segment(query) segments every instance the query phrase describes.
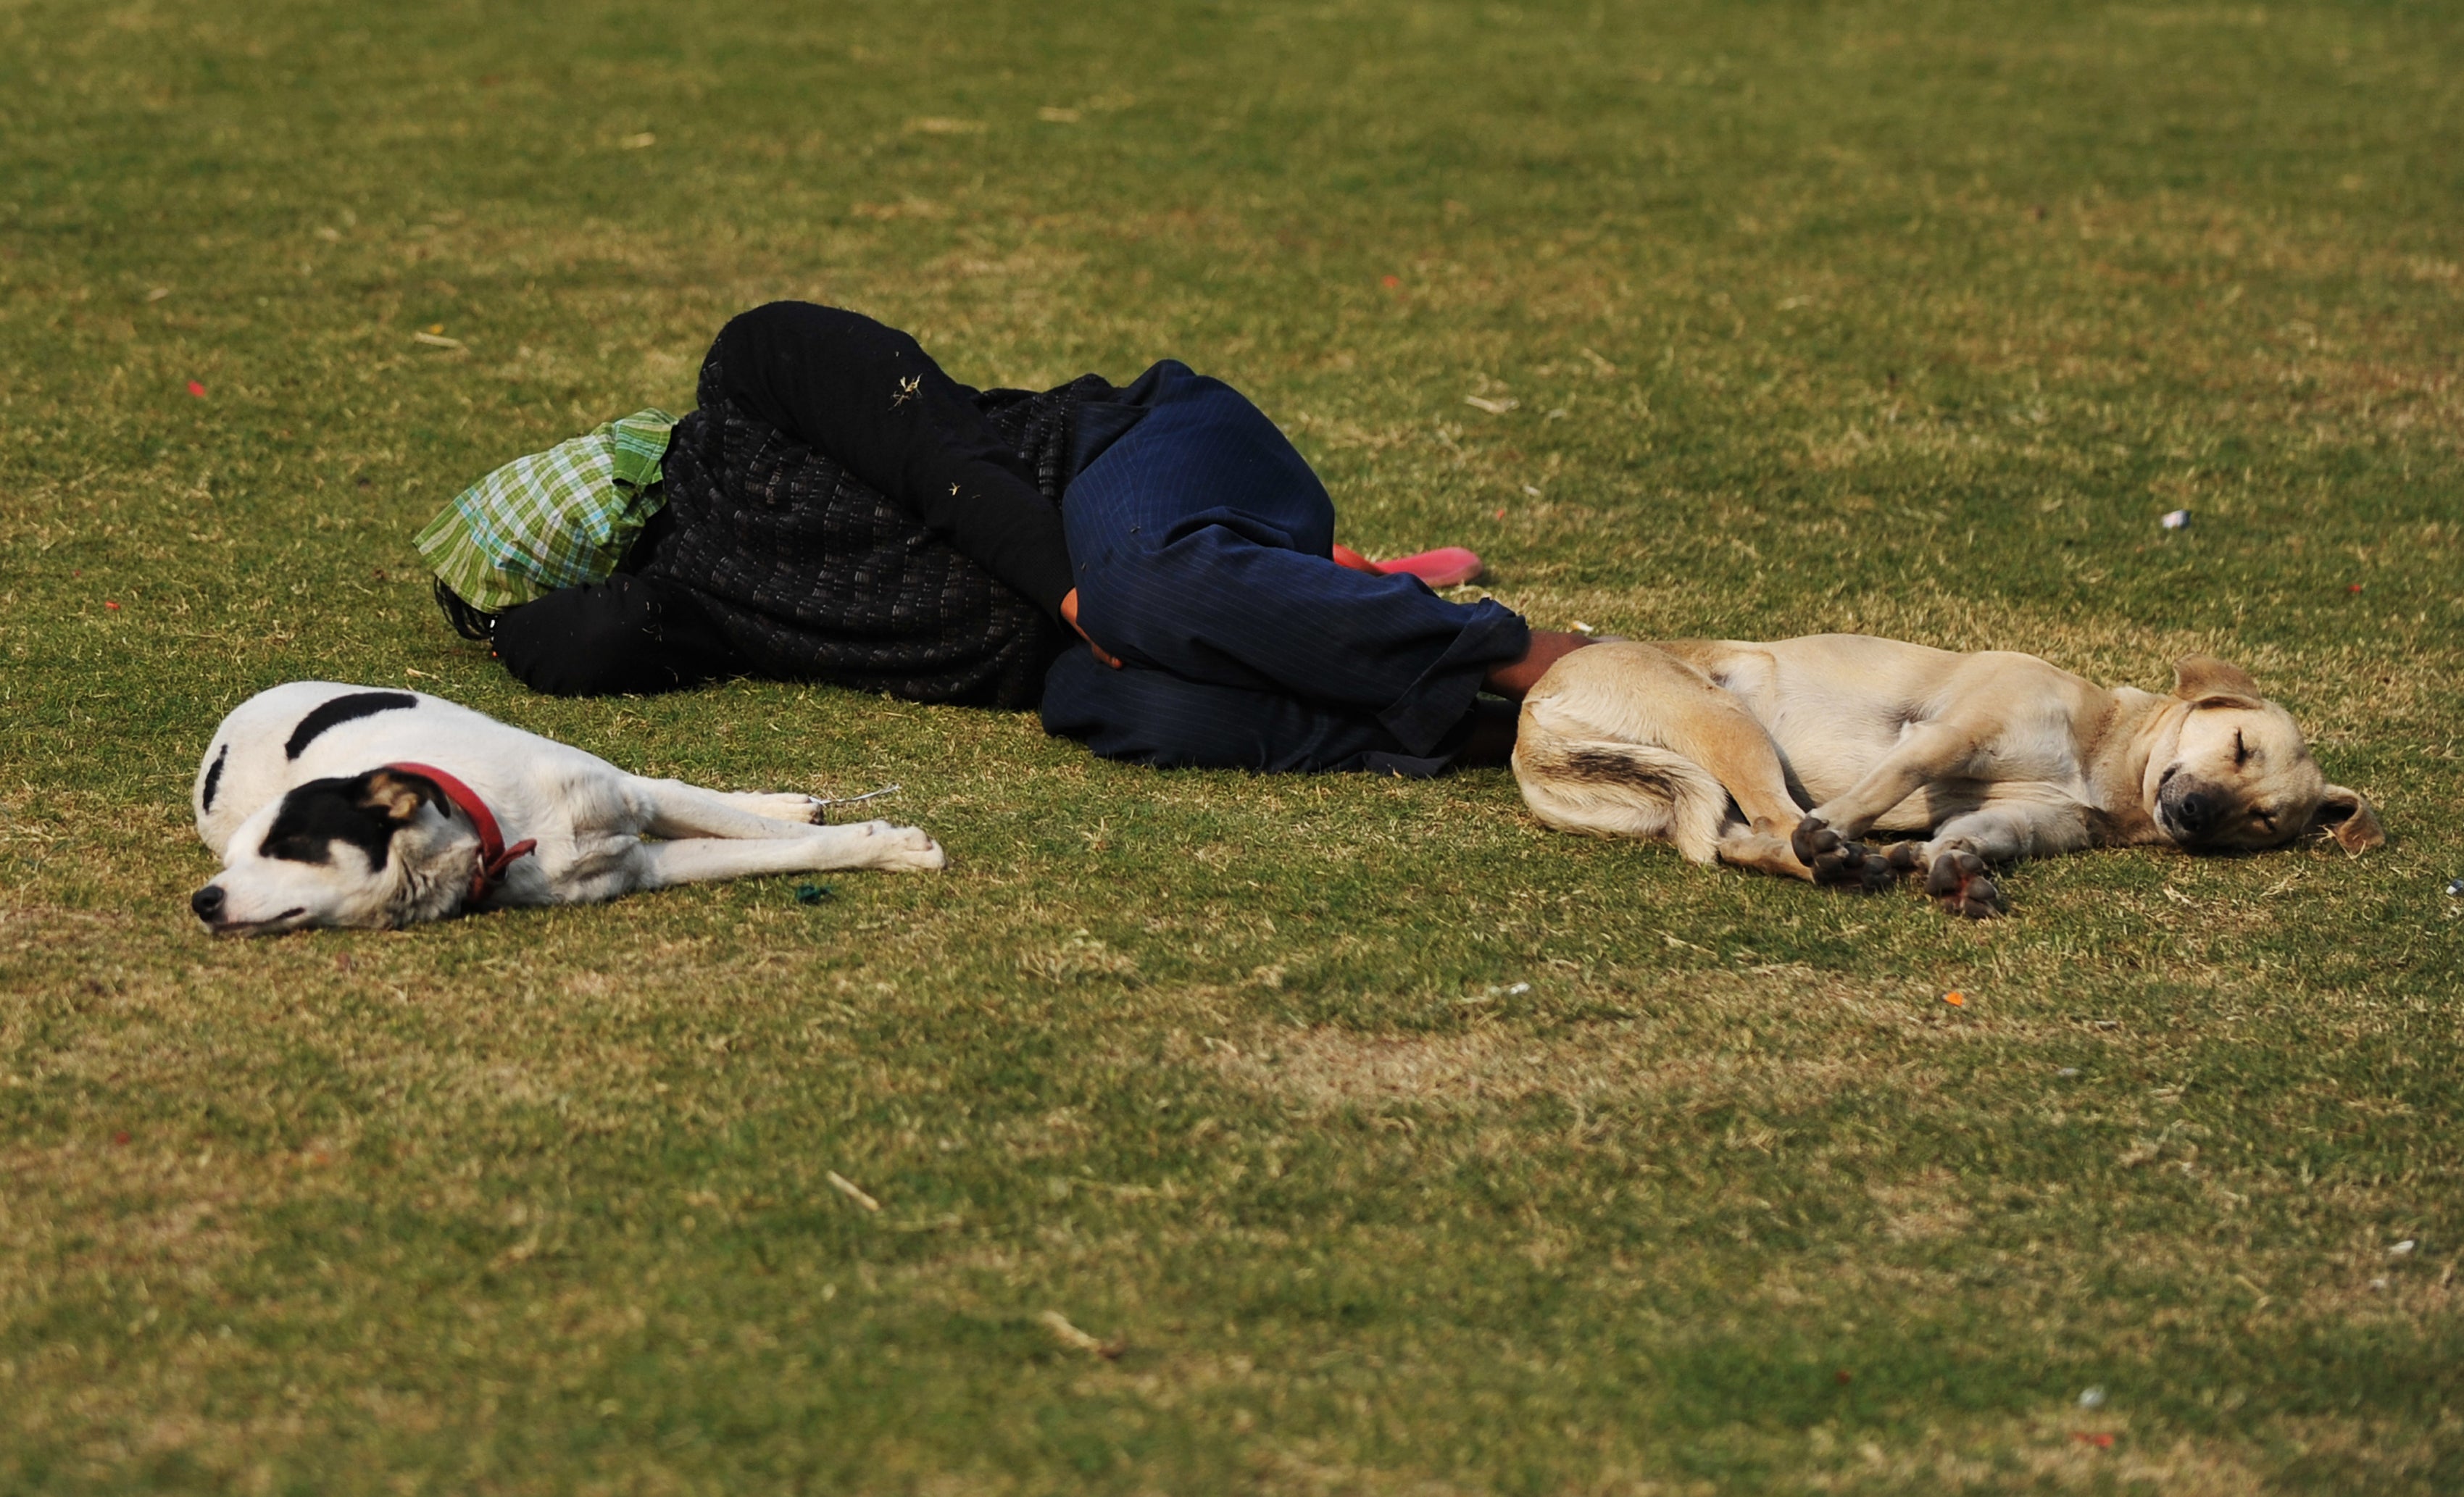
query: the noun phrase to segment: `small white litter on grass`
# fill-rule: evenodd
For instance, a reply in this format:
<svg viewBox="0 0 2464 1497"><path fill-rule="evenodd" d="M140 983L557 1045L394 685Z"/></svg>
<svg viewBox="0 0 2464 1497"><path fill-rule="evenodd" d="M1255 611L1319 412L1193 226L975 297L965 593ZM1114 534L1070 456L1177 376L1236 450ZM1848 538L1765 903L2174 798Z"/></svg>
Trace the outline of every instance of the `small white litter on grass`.
<svg viewBox="0 0 2464 1497"><path fill-rule="evenodd" d="M2177 531L2187 529L2190 522L2190 512L2187 509L2178 509L2163 515L2160 523L2167 531Z"/></svg>
<svg viewBox="0 0 2464 1497"><path fill-rule="evenodd" d="M825 1178L831 1186L869 1212L878 1212L881 1208L877 1200L855 1183L834 1171L825 1171Z"/></svg>
<svg viewBox="0 0 2464 1497"><path fill-rule="evenodd" d="M2106 1399L2105 1391L2100 1386L2091 1386L2080 1393L2078 1398L2078 1406L2083 1409L2094 1410L2101 1407Z"/></svg>
<svg viewBox="0 0 2464 1497"><path fill-rule="evenodd" d="M1080 1329L1056 1310L1046 1310L1037 1317L1065 1346L1110 1360L1117 1359L1128 1349L1125 1339L1117 1338L1111 1341L1104 1341Z"/></svg>
<svg viewBox="0 0 2464 1497"><path fill-rule="evenodd" d="M1520 401L1510 397L1492 399L1474 395L1465 397L1465 404L1491 414L1501 415L1519 408Z"/></svg>
<svg viewBox="0 0 2464 1497"><path fill-rule="evenodd" d="M822 798L817 801L816 809L825 813L831 807L857 804L898 793L902 790L903 786L895 782L856 796L836 798Z"/></svg>

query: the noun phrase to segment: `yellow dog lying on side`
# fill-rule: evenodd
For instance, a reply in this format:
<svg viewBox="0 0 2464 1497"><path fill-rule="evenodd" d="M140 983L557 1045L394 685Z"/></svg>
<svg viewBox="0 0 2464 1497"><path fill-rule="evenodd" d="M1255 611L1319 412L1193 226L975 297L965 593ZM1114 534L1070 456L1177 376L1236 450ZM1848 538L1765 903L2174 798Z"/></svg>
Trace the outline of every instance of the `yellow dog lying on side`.
<svg viewBox="0 0 2464 1497"><path fill-rule="evenodd" d="M2202 655L2178 661L2173 694L2099 686L2031 655L1998 650L1962 654L1866 635L1822 635L1765 644L1719 641L1604 642L1570 652L1525 697L1512 762L1527 804L1544 823L1569 831L1668 839L1696 863L1723 862L1821 883L1877 889L1922 869L1927 892L1950 912L1981 919L2004 908L1988 865L2093 847L2170 843L2191 851L2265 849L2318 829L2356 853L2386 841L2374 811L2359 792L2325 782L2296 722L2238 667ZM1923 834L1879 850L1859 841L1873 830Z"/></svg>

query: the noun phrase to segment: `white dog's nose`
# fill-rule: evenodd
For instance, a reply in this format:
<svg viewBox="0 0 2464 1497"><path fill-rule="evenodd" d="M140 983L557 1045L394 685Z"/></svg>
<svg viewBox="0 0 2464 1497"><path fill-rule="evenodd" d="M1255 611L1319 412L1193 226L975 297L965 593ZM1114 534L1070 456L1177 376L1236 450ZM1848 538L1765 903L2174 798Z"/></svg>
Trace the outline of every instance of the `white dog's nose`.
<svg viewBox="0 0 2464 1497"><path fill-rule="evenodd" d="M218 886L209 884L194 893L190 902L192 910L201 920L209 924L214 923L223 911L226 901L225 892Z"/></svg>

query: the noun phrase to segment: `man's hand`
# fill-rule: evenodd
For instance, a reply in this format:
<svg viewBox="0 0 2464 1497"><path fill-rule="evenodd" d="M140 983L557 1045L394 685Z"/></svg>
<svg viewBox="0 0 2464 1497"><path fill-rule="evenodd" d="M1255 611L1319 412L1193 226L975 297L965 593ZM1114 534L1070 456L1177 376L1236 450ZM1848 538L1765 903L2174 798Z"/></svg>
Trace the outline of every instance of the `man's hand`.
<svg viewBox="0 0 2464 1497"><path fill-rule="evenodd" d="M1091 639L1080 626L1078 620L1078 591L1073 587L1062 599L1060 608L1063 618L1080 636L1097 660L1112 670L1123 669L1123 663Z"/></svg>
<svg viewBox="0 0 2464 1497"><path fill-rule="evenodd" d="M1521 699L1557 660L1575 649L1593 644L1593 640L1579 633L1535 629L1531 631L1529 650L1518 660L1493 669L1483 683L1486 689L1511 698Z"/></svg>

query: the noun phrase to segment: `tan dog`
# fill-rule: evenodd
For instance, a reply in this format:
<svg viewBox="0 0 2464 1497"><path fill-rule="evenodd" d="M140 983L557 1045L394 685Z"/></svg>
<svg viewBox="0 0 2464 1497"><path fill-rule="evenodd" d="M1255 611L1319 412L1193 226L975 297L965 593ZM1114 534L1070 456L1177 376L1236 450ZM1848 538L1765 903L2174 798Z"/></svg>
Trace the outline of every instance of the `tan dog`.
<svg viewBox="0 0 2464 1497"><path fill-rule="evenodd" d="M2202 655L2178 661L2173 695L2098 686L2028 654L1999 651L1961 654L1863 635L1822 635L1767 644L1716 641L1605 642L1569 653L1525 697L1512 761L1527 803L1551 826L1595 834L1665 838L1699 864L1719 861L1821 883L1875 889L1924 869L1926 892L1954 913L1983 918L2003 907L1987 865L2094 847L2170 843L2190 850L2254 850L2321 829L2356 854L2386 840L2372 807L2357 791L2326 782L2295 722L2240 668ZM1875 830L1925 834L1879 852L1858 840Z"/></svg>

